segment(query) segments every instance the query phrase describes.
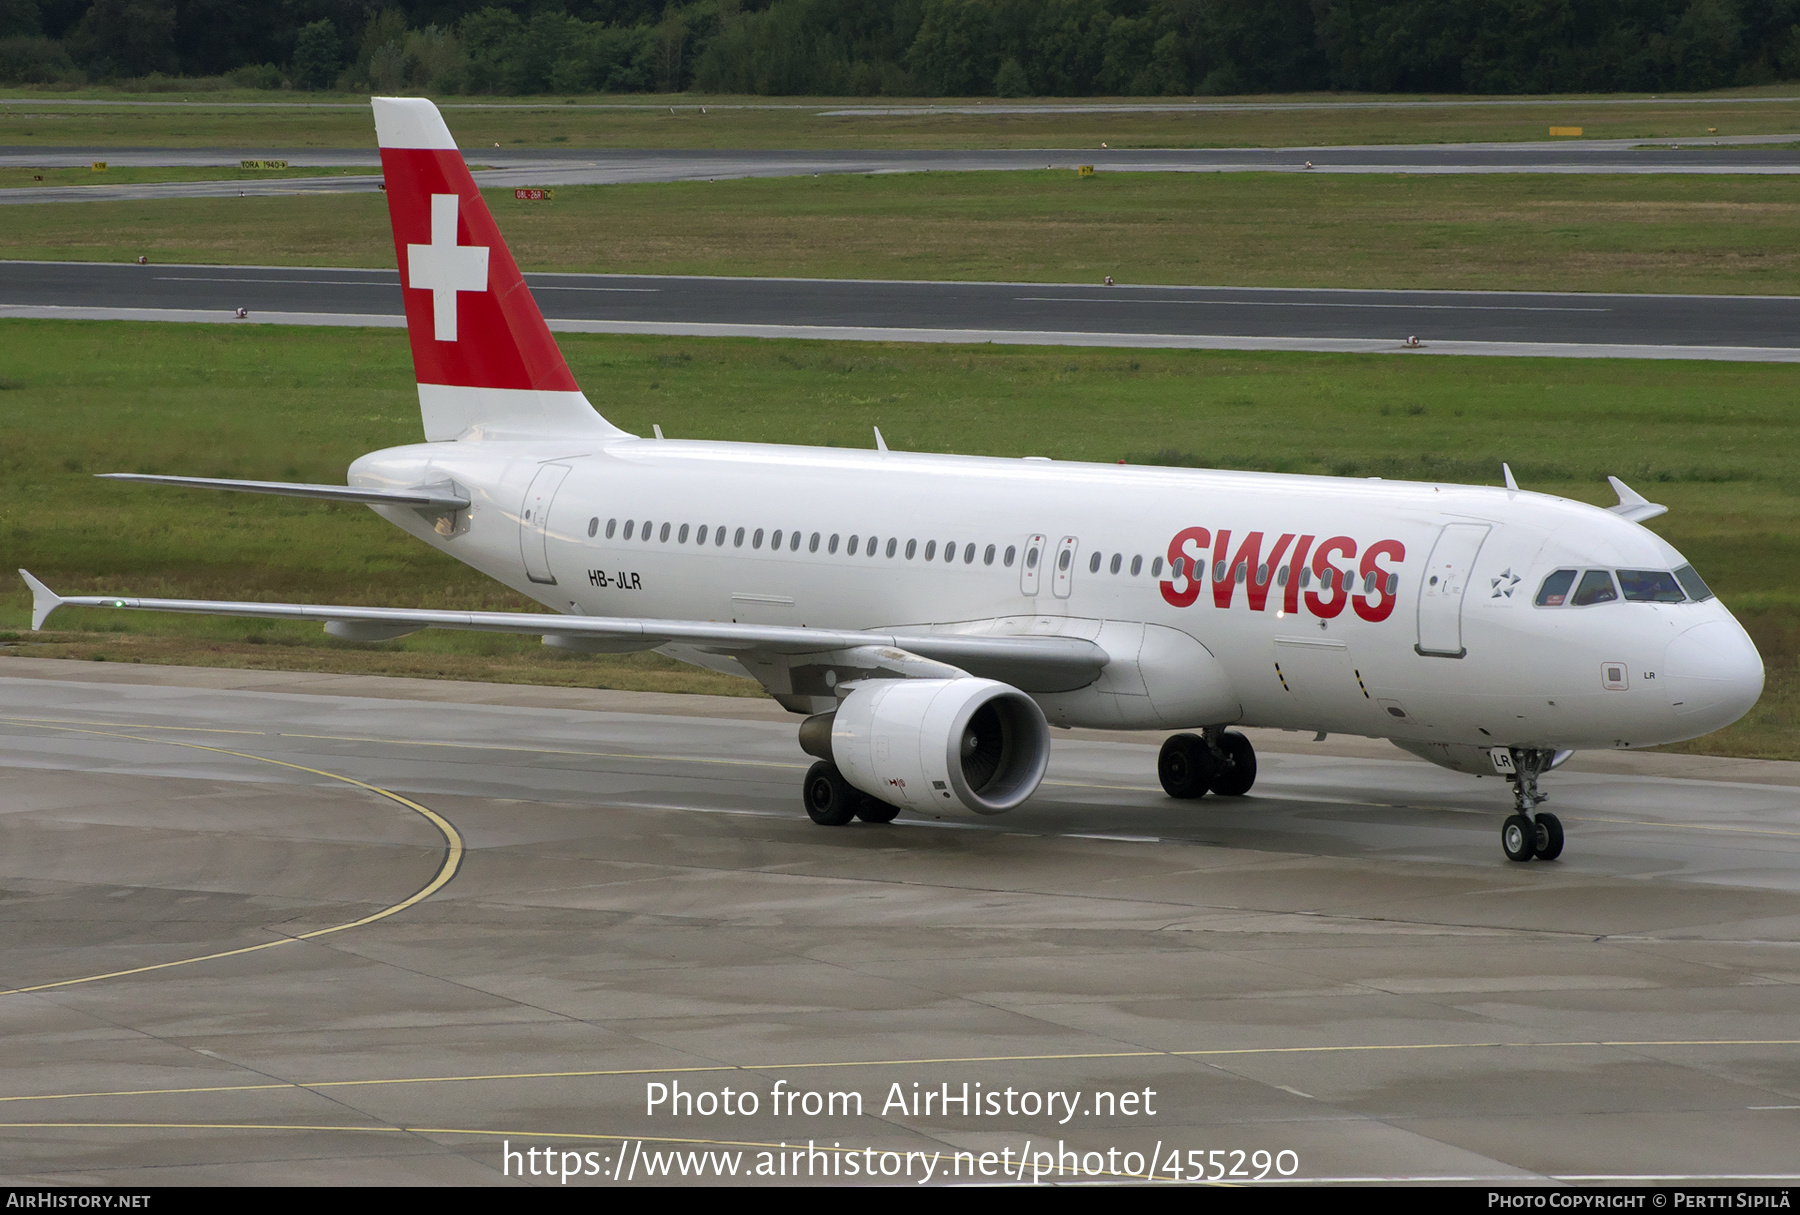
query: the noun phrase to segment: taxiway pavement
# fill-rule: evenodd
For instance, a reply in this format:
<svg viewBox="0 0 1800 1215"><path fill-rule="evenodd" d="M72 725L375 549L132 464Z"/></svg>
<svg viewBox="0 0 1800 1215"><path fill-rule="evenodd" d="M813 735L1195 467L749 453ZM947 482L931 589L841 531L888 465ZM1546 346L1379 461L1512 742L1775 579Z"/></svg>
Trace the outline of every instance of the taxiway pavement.
<svg viewBox="0 0 1800 1215"><path fill-rule="evenodd" d="M535 187L816 175L1062 169L1088 164L1100 173L1235 172L1466 174L1792 174L1800 171L1800 135L1705 137L1698 141L1572 140L1487 143L1250 148L1135 149L871 150L729 150L464 147L478 184L490 188ZM0 146L0 168L88 167L96 161L119 166L237 166L242 160L285 160L293 167L378 167L376 149L267 148L208 149ZM0 189L0 205L78 201L109 201L376 191L379 177L332 176L239 181L27 186Z"/></svg>
<svg viewBox="0 0 1800 1215"><path fill-rule="evenodd" d="M1069 284L553 274L532 274L527 279L552 328L560 331L1148 347L1401 351L1408 336L1420 336L1422 353L1592 356L1800 361L1800 297L1333 290ZM246 308L249 323L403 325L398 275L395 271L225 266L149 266L61 262L0 262L0 315L235 323L235 309Z"/></svg>
<svg viewBox="0 0 1800 1215"><path fill-rule="evenodd" d="M1155 788L1152 738L1059 735L1048 783L1024 808L995 820L903 816L892 826L814 827L800 811L794 722L767 701L0 658L0 920L5 930L0 1005L0 1180L11 1183L500 1183L505 1145L596 1152L607 1181L669 1149L758 1152L815 1140L839 1166L851 1151L1001 1153L1062 1143L1085 1152L1294 1151L1297 1180L1406 1178L1551 1184L1676 1178L1793 1178L1800 1089L1800 765L1653 755L1580 756L1545 782L1570 833L1562 861L1510 865L1497 847L1506 787L1434 769L1381 744L1260 733L1261 779L1250 798L1176 805ZM899 1112L887 1099L967 1083L992 1091L1079 1093L1071 1118ZM753 1115L648 1113L648 1084L759 1093ZM861 1095L862 1115L771 1114L778 1088ZM1095 1094L1148 1091L1155 1113L1093 1113Z"/></svg>

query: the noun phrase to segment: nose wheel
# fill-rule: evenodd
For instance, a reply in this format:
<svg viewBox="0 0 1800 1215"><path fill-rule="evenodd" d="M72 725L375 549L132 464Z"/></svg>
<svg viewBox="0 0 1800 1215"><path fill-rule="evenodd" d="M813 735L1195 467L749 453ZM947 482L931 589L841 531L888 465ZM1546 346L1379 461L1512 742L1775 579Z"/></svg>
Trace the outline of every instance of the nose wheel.
<svg viewBox="0 0 1800 1215"><path fill-rule="evenodd" d="M1540 750L1515 750L1513 754L1516 771L1512 781L1516 811L1504 821L1502 829L1502 848L1508 859L1517 863L1536 859L1548 861L1558 859L1564 847L1564 832L1558 816L1535 808L1548 798L1538 789L1537 780L1540 771L1547 770L1554 753Z"/></svg>

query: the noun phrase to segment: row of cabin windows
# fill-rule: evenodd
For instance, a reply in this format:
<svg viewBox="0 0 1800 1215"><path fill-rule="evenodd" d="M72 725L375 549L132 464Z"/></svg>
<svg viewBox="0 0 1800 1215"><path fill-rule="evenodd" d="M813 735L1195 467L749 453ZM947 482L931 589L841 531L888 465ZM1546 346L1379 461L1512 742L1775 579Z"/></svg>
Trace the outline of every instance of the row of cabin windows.
<svg viewBox="0 0 1800 1215"><path fill-rule="evenodd" d="M1240 560L1230 572L1225 561L1216 562L1211 572L1214 583L1221 583L1230 578L1241 586L1251 576L1247 560ZM1268 585L1273 577L1275 586L1286 587L1291 579L1290 567L1283 564L1272 571L1266 562L1256 567L1255 582L1258 587ZM1356 575L1327 566L1318 576L1321 588L1328 591L1340 584L1346 589L1352 588L1356 580ZM1363 592L1372 594L1382 582L1379 573L1372 571L1363 576ZM1171 578L1180 578L1189 573L1187 558L1177 558L1170 566ZM1106 566L1116 576L1124 567L1124 554L1114 553ZM1309 567L1301 567L1298 580L1301 588L1310 588L1315 577ZM1398 590L1398 573L1389 573L1385 580L1385 593L1392 597ZM1097 551L1089 556L1090 573L1099 573L1105 557ZM1142 570L1143 557L1132 557L1129 564L1129 573L1136 577ZM1163 563L1160 557L1150 562L1151 577L1160 577ZM1202 577L1207 571L1196 561L1191 573Z"/></svg>
<svg viewBox="0 0 1800 1215"><path fill-rule="evenodd" d="M731 528L720 526L661 523L660 528L652 521L625 520L621 534L619 519L609 519L605 525L605 538L654 540L687 544L691 536L696 547L706 545L744 547L747 541L752 550L762 550L766 539L769 550L798 552L804 544L808 552L817 553L823 545L827 554L837 554L841 547L846 555L873 557L884 551L889 559L902 552L899 538L887 538L884 546L880 537L851 534L846 540L841 534L805 533L800 530ZM1019 554L1016 546L1007 546L1002 555L997 545L989 544L983 549L973 542L961 545L961 562L972 565L979 554L984 565L993 565L998 557L1005 568L1013 566ZM958 558L959 541L944 541L928 540L923 544L923 560L938 561L940 550L944 563L954 563ZM920 556L920 543L915 539L904 542L904 558L912 561ZM588 525L588 536L595 537L600 531L600 520L595 516ZM1035 565L1035 552L1030 555Z"/></svg>
<svg viewBox="0 0 1800 1215"><path fill-rule="evenodd" d="M876 556L884 547L879 537L852 534L843 542L840 534L804 533L800 530L731 528L720 526L661 523L626 519L620 533L620 521L614 517L605 523L604 538L667 542L702 545L743 547L747 540L752 550L762 550L766 537L770 551L798 552L804 544L809 553L818 553L822 543L828 554L838 554L841 542L846 555ZM960 554L963 565L973 565L979 550L983 565L992 566L998 556L1003 567L1012 568L1018 556L1017 546L1008 545L1002 555L995 544L963 543ZM923 560L932 561L957 562L959 541L927 541L923 544ZM1125 554L1114 552L1109 560L1098 549L1089 556L1089 571L1098 574L1104 562L1113 576L1127 569ZM1285 564L1272 572L1266 563L1256 567L1256 585L1267 585L1272 577L1277 586L1286 587L1291 571ZM1355 581L1354 575L1328 567L1318 576L1321 587L1329 592L1339 580L1347 590ZM1180 578L1189 573L1187 558L1178 558L1169 565L1171 578ZM910 538L904 545L904 558L911 561L920 555L919 541ZM1140 576L1144 569L1144 558L1139 555L1129 558L1129 575ZM885 543L885 555L891 559L901 551L899 538L889 537ZM1232 575L1240 585L1248 579L1248 563L1241 560ZM1151 578L1161 578L1164 560L1157 556L1148 563ZM1364 577L1363 591L1373 593L1381 579L1372 571ZM1228 577L1226 562L1214 565L1213 580L1221 583ZM1299 572L1300 587L1311 587L1314 575L1305 566ZM1397 591L1398 575L1387 575L1385 591L1390 596ZM1026 551L1026 567L1035 568L1039 557L1037 548ZM594 516L587 527L589 538L600 532L600 520ZM1058 564L1066 571L1072 556L1065 549ZM1202 576L1206 571L1196 563L1192 572Z"/></svg>

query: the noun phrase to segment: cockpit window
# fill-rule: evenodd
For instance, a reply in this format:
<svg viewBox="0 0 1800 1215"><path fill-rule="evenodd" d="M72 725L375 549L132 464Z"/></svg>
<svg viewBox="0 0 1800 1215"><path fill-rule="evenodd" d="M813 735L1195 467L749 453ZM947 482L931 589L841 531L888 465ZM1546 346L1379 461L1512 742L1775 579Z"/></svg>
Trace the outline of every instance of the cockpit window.
<svg viewBox="0 0 1800 1215"><path fill-rule="evenodd" d="M1618 597L1610 572L1605 570L1587 570L1583 575L1573 598L1573 605L1578 606L1586 606L1615 601Z"/></svg>
<svg viewBox="0 0 1800 1215"><path fill-rule="evenodd" d="M1713 597L1713 594L1691 565L1685 565L1674 571L1674 576L1690 598L1696 601L1704 601Z"/></svg>
<svg viewBox="0 0 1800 1215"><path fill-rule="evenodd" d="M1687 597L1673 575L1667 571L1617 570L1617 577L1624 600L1635 602L1682 603Z"/></svg>
<svg viewBox="0 0 1800 1215"><path fill-rule="evenodd" d="M1536 605L1541 606L1562 606L1566 601L1569 590L1575 578L1577 571L1570 569L1562 569L1553 572L1544 580L1536 599Z"/></svg>

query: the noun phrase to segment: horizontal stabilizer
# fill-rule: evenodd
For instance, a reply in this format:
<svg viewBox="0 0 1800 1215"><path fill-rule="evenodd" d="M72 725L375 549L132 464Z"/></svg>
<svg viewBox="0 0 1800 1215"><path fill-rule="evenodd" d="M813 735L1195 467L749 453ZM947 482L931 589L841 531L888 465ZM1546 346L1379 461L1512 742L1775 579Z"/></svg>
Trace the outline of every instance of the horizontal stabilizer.
<svg viewBox="0 0 1800 1215"><path fill-rule="evenodd" d="M1001 670L1012 673L1014 683L1027 682L1047 690L1075 689L1093 682L1111 659L1098 644L1078 637L977 636L934 633L881 633L770 625L529 613L482 612L97 596L59 597L22 570L32 588L38 622L57 606L67 605L271 619L313 620L329 625L332 635L364 641L430 628L553 636L560 648L589 648L579 643L610 641L624 649L646 649L673 643L725 654L814 654L872 646L893 649L897 672L909 654L992 679Z"/></svg>
<svg viewBox="0 0 1800 1215"><path fill-rule="evenodd" d="M1629 487L1617 477L1609 476L1608 481L1618 495L1619 503L1607 509L1635 522L1640 522L1667 513L1668 506L1652 503Z"/></svg>
<svg viewBox="0 0 1800 1215"><path fill-rule="evenodd" d="M273 482L141 474L113 473L96 475L103 479L208 489L399 506L442 511L462 510L470 507L470 499L446 482L439 485L397 489L364 488L317 484Z"/></svg>

